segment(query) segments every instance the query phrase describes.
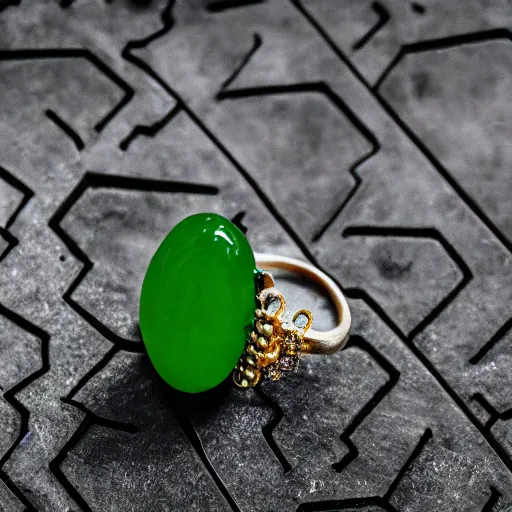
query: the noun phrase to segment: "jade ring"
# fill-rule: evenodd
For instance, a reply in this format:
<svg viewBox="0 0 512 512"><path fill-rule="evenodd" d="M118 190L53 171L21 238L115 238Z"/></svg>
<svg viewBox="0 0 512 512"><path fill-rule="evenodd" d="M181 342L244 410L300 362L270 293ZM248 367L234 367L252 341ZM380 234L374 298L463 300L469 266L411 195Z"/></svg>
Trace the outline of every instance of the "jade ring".
<svg viewBox="0 0 512 512"><path fill-rule="evenodd" d="M214 388L232 373L234 383L241 388L252 388L264 379L278 380L287 372L297 370L300 357L303 353L331 354L343 347L348 338L351 321L350 311L343 293L332 279L312 265L295 259L279 256L254 253L243 232L229 220L217 214L202 213L187 217L176 225L163 240L152 258L144 278L140 298L140 326L144 343L151 361L158 374L169 385L181 391L195 393ZM308 310L299 310L288 323L283 319L285 301L281 293L274 288L274 281L269 270L280 269L298 273L314 281L326 289L335 306L338 323L334 329L323 333L311 329L312 315Z"/></svg>

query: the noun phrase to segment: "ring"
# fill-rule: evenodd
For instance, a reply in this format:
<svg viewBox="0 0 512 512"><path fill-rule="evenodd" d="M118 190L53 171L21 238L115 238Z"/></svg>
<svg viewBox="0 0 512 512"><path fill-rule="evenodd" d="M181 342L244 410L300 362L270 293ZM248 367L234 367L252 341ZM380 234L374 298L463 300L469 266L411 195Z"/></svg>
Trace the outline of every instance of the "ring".
<svg viewBox="0 0 512 512"><path fill-rule="evenodd" d="M312 265L296 259L281 256L255 253L256 266L263 274L257 296L259 307L255 312L254 326L238 364L233 373L233 379L236 385L243 388L253 387L263 378L278 380L288 371L297 371L301 354L331 354L342 348L348 339L351 322L350 310L342 292L332 279ZM273 269L297 273L310 279L327 291L335 307L338 325L330 331L322 332L310 329L313 320L312 313L308 310L302 309L295 313L289 323L282 320L286 305L283 295L275 289L273 277L268 271ZM297 321L301 316L306 318L304 325L297 325Z"/></svg>
<svg viewBox="0 0 512 512"><path fill-rule="evenodd" d="M141 290L139 318L142 336L149 358L160 377L169 385L181 391L193 393L205 391L218 385L232 373L234 383L241 388L252 388L264 379L279 380L286 372L297 371L301 354L331 354L342 348L348 339L351 321L351 315L346 299L337 284L328 276L312 265L296 259L280 256L254 253L247 239L240 229L228 219L214 213L202 213L187 217L177 224L164 239L153 256L146 272ZM330 331L322 332L311 328L313 318L311 312L305 309L297 311L288 322L285 317L286 302L282 294L275 288L271 270L283 270L296 273L313 281L326 290L336 308L337 326Z"/></svg>

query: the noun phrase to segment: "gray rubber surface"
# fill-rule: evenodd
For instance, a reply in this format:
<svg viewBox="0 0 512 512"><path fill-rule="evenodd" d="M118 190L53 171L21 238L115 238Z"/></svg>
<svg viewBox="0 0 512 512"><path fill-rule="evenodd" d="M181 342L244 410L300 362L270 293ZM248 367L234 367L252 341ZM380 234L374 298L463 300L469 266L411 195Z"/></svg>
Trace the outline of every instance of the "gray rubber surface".
<svg viewBox="0 0 512 512"><path fill-rule="evenodd" d="M512 4L508 0L422 1L285 0L77 1L3 0L0 7L0 511L359 511L511 511L512 505ZM305 258L326 270L345 288L354 316L353 336L347 348L334 356L303 358L299 374L245 393L226 385L203 396L187 397L165 388L155 377L141 344L137 318L139 289L148 260L165 234L185 215L214 210L243 225L255 250ZM294 308L311 307L317 328L327 328L334 322L327 301L306 283L278 280Z"/></svg>

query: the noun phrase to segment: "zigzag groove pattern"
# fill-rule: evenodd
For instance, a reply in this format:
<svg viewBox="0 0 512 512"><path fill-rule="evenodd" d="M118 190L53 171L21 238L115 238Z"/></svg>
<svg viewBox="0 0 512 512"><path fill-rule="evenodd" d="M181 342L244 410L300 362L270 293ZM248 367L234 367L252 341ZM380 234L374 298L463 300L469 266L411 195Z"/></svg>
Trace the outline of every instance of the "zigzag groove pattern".
<svg viewBox="0 0 512 512"><path fill-rule="evenodd" d="M260 178L238 161L231 150L229 141L216 133L219 128L209 108L196 108L183 99L181 91L156 64L139 57L136 53L173 40L183 23L183 3L171 0L158 12L162 26L144 39L128 40L121 53L123 65L132 65L143 72L177 103L155 122L146 124L134 120L131 132L121 140L109 141L122 152L127 152L135 138L142 146L147 138L153 138L181 112L185 113L246 182L254 195L270 213L277 226L284 231L305 258L320 267L322 244L332 243L331 232L344 213L352 210L368 183L358 173L358 168L384 150L383 137L359 113L367 107L345 99L334 85L320 77L315 81L302 80L289 85L256 85L237 89L229 89L250 65L262 65L252 59L264 51L266 43L281 48L258 18L260 12L267 13L271 3L260 0L225 0L207 3L200 8L206 24L212 20L234 26L244 16L254 16L255 22L246 33L252 35L252 44L247 51L238 52L237 64L222 82L218 91L211 91L211 100L221 109L224 102L259 96L301 93L321 94L329 100L370 144L371 149L351 164L348 171L355 183L335 212L309 240L303 240L277 205L265 194ZM61 400L84 413L83 422L49 463L50 470L81 510L94 510L89 502L64 474L60 466L79 443L87 442L89 429L94 425L129 433L138 432L134 425L100 417L74 398L94 376L102 373L120 351L141 353L144 349L140 343L118 335L72 298L73 294L95 264L62 227L65 217L89 188L215 195L220 192L217 187L176 181L168 181L86 172L71 193L60 205L47 224L83 266L61 298L113 346L106 354ZM508 451L491 430L498 420L512 420L512 408L501 413L492 405L493 399L476 392L471 398L488 412L490 419L482 426L468 404L445 376L415 344L416 338L438 320L449 305L460 299L461 294L479 275L465 261L466 255L458 252L445 234L435 227L379 227L363 223L343 227L342 238L362 236L426 238L437 241L462 274L462 279L414 328L405 333L364 288L356 287L345 289L347 297L364 302L415 358L415 370L429 373L463 414L464 421L492 447L491 454L512 473L512 460ZM512 244L477 203L452 176L433 152L399 116L378 90L405 55L487 41L512 40L509 29L495 28L402 44L373 85L316 17L306 0L290 0L297 26L308 25L321 40L413 145L430 163L458 199L508 252L512 254ZM0 478L27 510L35 510L34 505L2 469L28 432L30 412L15 396L50 369L49 334L0 303L0 314L41 340L41 367L4 393L5 399L21 416L21 429L16 441L0 460ZM342 475L361 453L350 437L371 415L384 398L390 395L402 376L394 364L362 336L354 336L348 346L364 351L389 377L367 403L363 404L340 436L349 452L332 467ZM170 397L169 406L212 481L233 511L251 509L249 498L241 496L226 467L212 465L209 445L205 444L184 403L176 397ZM99 134L135 96L135 89L91 50L85 48L0 50L0 60L85 58L123 91L123 97L94 127ZM386 492L377 496L302 502L295 510L306 511L376 507L397 512L391 498L428 443L436 443L438 433L427 427ZM273 414L269 422L261 426L261 434L284 470L283 479L294 479L294 469L273 438L273 432L284 416L283 407L260 388L257 392ZM0 177L24 196L0 234L9 243L0 260L15 256L12 250L19 242L8 230L35 193L1 166ZM368 52L372 38L385 37L395 13L394 8L374 2L370 5L380 18L352 45L352 50ZM72 120L48 108L46 115L80 151L86 147ZM486 343L482 343L468 362L470 366L477 366L510 330L512 319L507 319ZM490 511L510 497L510 489L482 486L488 499L482 510ZM16 10L5 7L21 4L15 0L0 5L2 17ZM76 6L73 1L61 1L60 6L71 16ZM244 204L232 221L243 228ZM427 14L423 5L413 3L410 8L417 14ZM213 44L211 58L216 58ZM290 29L283 24L283 33Z"/></svg>

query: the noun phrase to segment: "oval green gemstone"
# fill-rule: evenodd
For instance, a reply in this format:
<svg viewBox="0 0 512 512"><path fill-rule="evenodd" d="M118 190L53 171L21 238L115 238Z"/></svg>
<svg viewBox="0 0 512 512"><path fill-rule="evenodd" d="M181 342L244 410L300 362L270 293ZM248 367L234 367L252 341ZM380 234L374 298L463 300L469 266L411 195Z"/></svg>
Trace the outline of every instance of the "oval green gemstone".
<svg viewBox="0 0 512 512"><path fill-rule="evenodd" d="M140 326L144 343L152 363L159 374L168 384L179 390L189 392L201 392L214 387L224 380L236 365L252 327L255 307L255 259L251 248L245 236L231 221L217 214L197 214L186 218L174 227L159 246L150 263L145 276L140 297Z"/></svg>

